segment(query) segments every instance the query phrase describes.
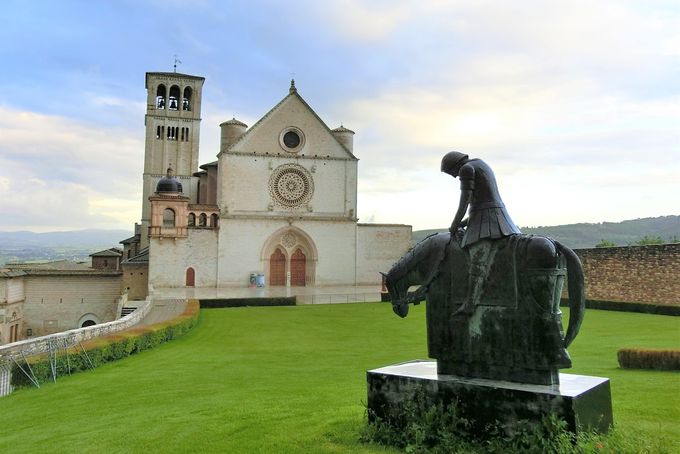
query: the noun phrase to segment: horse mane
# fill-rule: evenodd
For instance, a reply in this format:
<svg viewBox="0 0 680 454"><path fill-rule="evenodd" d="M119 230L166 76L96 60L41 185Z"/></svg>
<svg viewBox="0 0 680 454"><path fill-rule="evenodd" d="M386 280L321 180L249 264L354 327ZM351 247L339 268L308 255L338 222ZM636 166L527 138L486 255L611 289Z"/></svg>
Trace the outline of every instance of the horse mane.
<svg viewBox="0 0 680 454"><path fill-rule="evenodd" d="M389 280L399 280L409 273L412 269L417 268L422 261L427 259L431 261L433 249L443 256L445 252L445 246L449 241L450 235L447 231L446 233L436 233L429 235L420 241L401 258L396 262L390 270L387 276Z"/></svg>

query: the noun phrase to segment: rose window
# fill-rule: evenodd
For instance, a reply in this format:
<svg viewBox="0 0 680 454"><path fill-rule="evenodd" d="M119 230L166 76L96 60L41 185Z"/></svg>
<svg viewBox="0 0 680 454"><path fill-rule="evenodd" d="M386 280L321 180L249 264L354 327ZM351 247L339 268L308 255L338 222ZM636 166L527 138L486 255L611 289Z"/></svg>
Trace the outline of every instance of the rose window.
<svg viewBox="0 0 680 454"><path fill-rule="evenodd" d="M313 191L313 181L311 176L307 170L296 164L288 164L275 169L270 179L269 185L270 193L274 200L279 204L286 207L297 207L306 204L311 198Z"/></svg>

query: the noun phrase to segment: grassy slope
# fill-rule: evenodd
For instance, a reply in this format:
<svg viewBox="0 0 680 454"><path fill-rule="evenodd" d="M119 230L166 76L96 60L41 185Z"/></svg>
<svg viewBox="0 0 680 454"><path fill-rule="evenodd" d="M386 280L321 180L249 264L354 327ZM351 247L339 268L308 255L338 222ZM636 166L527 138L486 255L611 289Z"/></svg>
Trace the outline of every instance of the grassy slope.
<svg viewBox="0 0 680 454"><path fill-rule="evenodd" d="M385 452L381 447L363 445L356 440L364 422L365 370L396 362L426 357L424 307L418 307L403 321L392 314L388 304L350 305L204 310L198 327L184 337L134 357L88 372L61 379L58 384L20 391L0 400L3 417L0 441L0 452L341 452ZM680 348L680 332L677 318L641 314L589 311L581 334L570 350L576 367L570 372L612 377L615 419L619 428L649 437L656 433L680 445L677 427L680 420L680 374L667 372L625 371L618 370L614 353L621 346Z"/></svg>

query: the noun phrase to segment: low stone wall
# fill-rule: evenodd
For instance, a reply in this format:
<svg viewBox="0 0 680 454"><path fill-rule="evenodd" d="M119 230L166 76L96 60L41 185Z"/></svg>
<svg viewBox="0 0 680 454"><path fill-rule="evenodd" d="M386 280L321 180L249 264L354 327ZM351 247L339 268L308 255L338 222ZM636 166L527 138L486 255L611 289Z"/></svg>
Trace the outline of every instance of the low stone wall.
<svg viewBox="0 0 680 454"><path fill-rule="evenodd" d="M22 354L26 356L30 356L47 352L54 348L55 342L65 344L74 345L87 340L110 334L124 330L133 326L140 322L150 311L153 305L151 299L147 298L134 312L117 320L83 328L79 328L30 339L24 340L1 346L0 347L0 362L11 361L11 358Z"/></svg>
<svg viewBox="0 0 680 454"><path fill-rule="evenodd" d="M585 292L587 300L665 305L680 305L680 243L656 245L579 249L574 251L582 261L584 270L586 287Z"/></svg>

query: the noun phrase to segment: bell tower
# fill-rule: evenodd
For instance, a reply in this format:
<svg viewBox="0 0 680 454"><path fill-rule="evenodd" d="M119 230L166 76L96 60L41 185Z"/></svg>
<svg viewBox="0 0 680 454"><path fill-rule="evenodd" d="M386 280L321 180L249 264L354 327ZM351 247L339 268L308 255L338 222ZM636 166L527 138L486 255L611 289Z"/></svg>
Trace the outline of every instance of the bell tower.
<svg viewBox="0 0 680 454"><path fill-rule="evenodd" d="M198 169L200 122L202 87L206 78L173 72L147 72L145 86L147 90L147 106L145 118L146 133L143 178L141 243L140 247L148 246L148 229L151 218L151 206L148 198L154 193L158 181L164 177L167 168L173 168L176 176L183 186L185 195L190 198L190 203L196 203L198 178L193 176Z"/></svg>

